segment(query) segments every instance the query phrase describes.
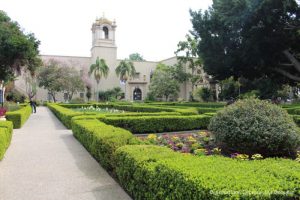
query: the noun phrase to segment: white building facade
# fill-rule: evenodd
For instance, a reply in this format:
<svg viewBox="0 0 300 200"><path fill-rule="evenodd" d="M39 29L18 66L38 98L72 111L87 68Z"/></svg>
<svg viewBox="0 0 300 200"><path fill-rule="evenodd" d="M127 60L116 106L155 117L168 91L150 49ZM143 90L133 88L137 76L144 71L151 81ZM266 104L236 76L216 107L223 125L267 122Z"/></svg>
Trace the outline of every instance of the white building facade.
<svg viewBox="0 0 300 200"><path fill-rule="evenodd" d="M103 17L94 22L91 29L92 33L92 38L91 57L78 57L68 56L46 55L40 55L44 63L45 63L52 59L70 66L75 67L86 80L85 81L89 82L92 87L92 92L93 94L92 99L96 100L97 89L97 83L93 76L89 77L87 74L91 64L95 63L97 58L104 59L109 67L109 73L107 78L102 77L98 86L99 91L105 91L117 87L121 87L124 92L126 87L125 99L131 101L136 101L134 100L142 101L146 98L151 80L151 75L159 62L168 65L173 65L177 63L176 57L169 58L158 62L145 61L137 62L133 62L136 72L137 73L126 82L126 86L121 84L120 81L115 72L116 67L118 66L121 60L117 60L117 47L115 41L117 27L115 21L111 21ZM192 89L190 82L186 82L180 85L180 91L177 97L185 100L189 100ZM52 101L51 97L45 89L38 88L36 96L36 100L47 101ZM15 88L22 92L25 91L26 85L24 78L20 77L15 83ZM83 91L74 95L75 99L77 97L86 99L85 95L85 91ZM65 101L64 94L62 93L57 95L57 100L61 102Z"/></svg>

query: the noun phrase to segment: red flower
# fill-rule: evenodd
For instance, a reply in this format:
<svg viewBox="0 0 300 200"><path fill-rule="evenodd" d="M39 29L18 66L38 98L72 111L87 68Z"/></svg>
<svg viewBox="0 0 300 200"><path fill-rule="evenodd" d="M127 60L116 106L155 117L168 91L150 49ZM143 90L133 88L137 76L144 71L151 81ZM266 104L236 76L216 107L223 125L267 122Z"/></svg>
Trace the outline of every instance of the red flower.
<svg viewBox="0 0 300 200"><path fill-rule="evenodd" d="M0 108L0 116L5 116L5 114L7 110L4 108Z"/></svg>

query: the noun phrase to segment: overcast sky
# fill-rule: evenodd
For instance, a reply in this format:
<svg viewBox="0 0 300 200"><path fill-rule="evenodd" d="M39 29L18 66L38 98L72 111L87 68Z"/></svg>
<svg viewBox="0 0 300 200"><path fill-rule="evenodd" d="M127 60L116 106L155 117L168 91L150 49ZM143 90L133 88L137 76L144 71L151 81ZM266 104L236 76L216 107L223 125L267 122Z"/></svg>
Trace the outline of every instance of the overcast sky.
<svg viewBox="0 0 300 200"><path fill-rule="evenodd" d="M91 27L96 18L102 16L105 12L105 17L112 20L115 19L117 24L116 35L116 41L118 48L118 58L122 59L126 57L131 53L138 52L147 60L158 61L174 56L174 52L179 41L185 39L185 36L192 27L190 20L189 9L196 10L200 9L205 10L211 5L212 0L122 0L37 0L0 0L0 9L5 11L14 21L17 21L26 32L33 32L41 42L40 49L41 54L48 55L90 56L91 40Z"/></svg>

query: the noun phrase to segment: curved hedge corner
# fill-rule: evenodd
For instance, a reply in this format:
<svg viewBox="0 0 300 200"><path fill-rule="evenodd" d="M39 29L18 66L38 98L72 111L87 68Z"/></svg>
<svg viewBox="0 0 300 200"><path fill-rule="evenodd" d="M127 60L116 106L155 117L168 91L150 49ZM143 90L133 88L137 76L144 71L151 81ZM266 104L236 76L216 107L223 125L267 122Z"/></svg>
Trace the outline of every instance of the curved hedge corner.
<svg viewBox="0 0 300 200"><path fill-rule="evenodd" d="M54 103L48 103L47 105L48 107L62 123L69 129L71 129L71 121L74 116L91 115L95 115L95 113L85 113L77 112Z"/></svg>
<svg viewBox="0 0 300 200"><path fill-rule="evenodd" d="M6 119L9 121L13 122L13 128L16 129L21 128L23 125L27 120L31 114L32 110L30 105L27 105L22 108L18 110L6 113Z"/></svg>
<svg viewBox="0 0 300 200"><path fill-rule="evenodd" d="M6 151L6 150L9 146L11 141L13 129L13 126L12 122L8 121L0 121L0 160L2 160Z"/></svg>
<svg viewBox="0 0 300 200"><path fill-rule="evenodd" d="M134 143L136 139L129 131L119 128L104 124L104 123L96 119L91 116L90 118L85 118L84 120L76 119L76 118L72 120L72 130L74 135L93 156L103 167L110 171L112 171L114 167L114 153L116 149L127 144Z"/></svg>
<svg viewBox="0 0 300 200"><path fill-rule="evenodd" d="M270 159L251 161L241 161L223 157L215 156L209 156L197 157L190 155L185 155L174 152L164 147L139 145L129 145L121 147L117 150L115 155L116 161L116 174L121 184L129 193L135 199L177 199L181 200L188 199L192 200L205 199L249 199L300 199L300 188L299 184L300 178L300 168L298 163L287 159Z"/></svg>

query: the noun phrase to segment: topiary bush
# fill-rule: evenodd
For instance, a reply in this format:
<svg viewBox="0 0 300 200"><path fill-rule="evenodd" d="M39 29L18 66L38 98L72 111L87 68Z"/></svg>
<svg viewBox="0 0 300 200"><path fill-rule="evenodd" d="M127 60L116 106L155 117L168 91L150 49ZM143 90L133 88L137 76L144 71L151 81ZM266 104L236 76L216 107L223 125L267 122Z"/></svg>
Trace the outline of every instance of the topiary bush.
<svg viewBox="0 0 300 200"><path fill-rule="evenodd" d="M232 153L236 152L250 155L258 153L263 155L264 157L283 156L294 157L296 153L296 149L300 144L300 134L297 126L287 112L280 107L269 103L265 101L261 101L256 99L248 99L239 101L232 105L218 112L212 119L209 125L209 129L215 136L216 143L227 153Z"/></svg>

